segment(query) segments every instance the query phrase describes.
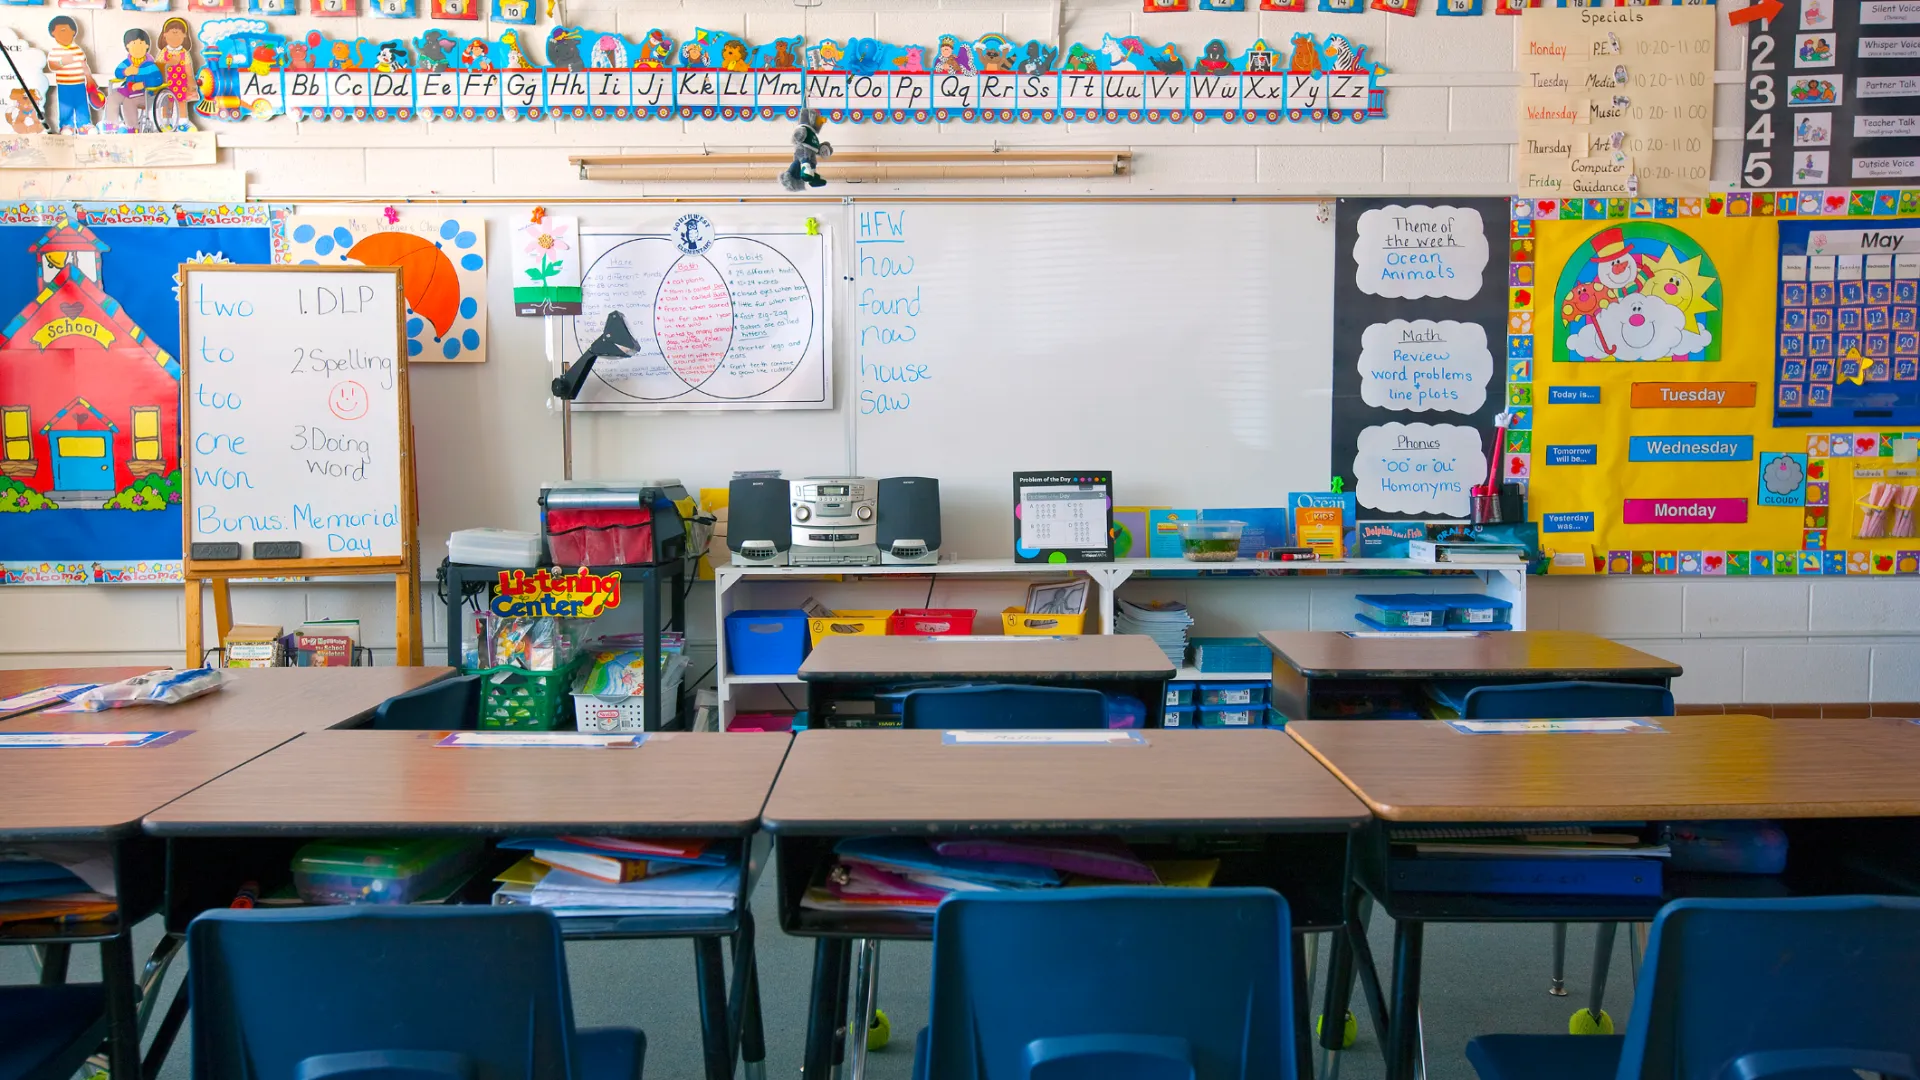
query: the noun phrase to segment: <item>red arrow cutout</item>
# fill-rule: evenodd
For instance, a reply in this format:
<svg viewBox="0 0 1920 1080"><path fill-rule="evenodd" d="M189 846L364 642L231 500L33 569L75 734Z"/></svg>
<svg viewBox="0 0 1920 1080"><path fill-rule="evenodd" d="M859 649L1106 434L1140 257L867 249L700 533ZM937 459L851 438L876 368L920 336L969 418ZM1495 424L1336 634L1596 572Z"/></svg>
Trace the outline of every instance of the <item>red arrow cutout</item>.
<svg viewBox="0 0 1920 1080"><path fill-rule="evenodd" d="M1736 26L1758 20L1770 21L1778 17L1783 11L1781 0L1759 0L1759 2L1729 11L1727 17L1729 25Z"/></svg>

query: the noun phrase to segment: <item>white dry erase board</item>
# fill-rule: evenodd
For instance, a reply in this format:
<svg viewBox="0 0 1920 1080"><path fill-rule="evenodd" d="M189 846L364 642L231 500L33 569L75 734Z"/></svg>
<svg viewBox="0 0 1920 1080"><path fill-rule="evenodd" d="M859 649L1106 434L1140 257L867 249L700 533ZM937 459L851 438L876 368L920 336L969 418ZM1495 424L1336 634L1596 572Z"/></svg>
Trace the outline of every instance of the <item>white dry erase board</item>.
<svg viewBox="0 0 1920 1080"><path fill-rule="evenodd" d="M621 312L639 348L631 358L600 358L575 403L575 409L823 409L832 407L832 304L835 282L829 229L810 234L798 215L784 229L732 230L724 214L692 211L647 227L615 227L581 230L582 308L579 316L559 317L555 362L572 362L599 336L611 311Z"/></svg>
<svg viewBox="0 0 1920 1080"><path fill-rule="evenodd" d="M1008 556L1013 540L1007 507L1015 471L1111 469L1116 504L1197 507L1282 506L1289 490L1326 490L1329 475L1334 229L1326 204L1308 203L854 203L847 214L852 266L848 356L856 474L936 476L941 481L943 546L970 557Z"/></svg>
<svg viewBox="0 0 1920 1080"><path fill-rule="evenodd" d="M182 455L188 467L184 512L189 570L302 569L408 567L413 526L413 479L401 276L398 268L188 265L181 267ZM256 541L298 541L303 556L298 562L265 564L250 559ZM197 561L191 557L193 543L241 543L243 561Z"/></svg>

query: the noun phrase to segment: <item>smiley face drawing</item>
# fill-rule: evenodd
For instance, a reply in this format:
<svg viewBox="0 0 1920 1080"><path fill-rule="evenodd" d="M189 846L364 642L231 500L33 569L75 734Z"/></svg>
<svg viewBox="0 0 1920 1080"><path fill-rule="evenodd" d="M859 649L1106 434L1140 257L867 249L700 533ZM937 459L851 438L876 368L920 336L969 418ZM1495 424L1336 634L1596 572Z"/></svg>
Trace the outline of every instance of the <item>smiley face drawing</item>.
<svg viewBox="0 0 1920 1080"><path fill-rule="evenodd" d="M365 416L369 410L370 402L368 393L360 383L352 380L344 380L333 387L327 398L328 407L333 414L343 420L356 420Z"/></svg>

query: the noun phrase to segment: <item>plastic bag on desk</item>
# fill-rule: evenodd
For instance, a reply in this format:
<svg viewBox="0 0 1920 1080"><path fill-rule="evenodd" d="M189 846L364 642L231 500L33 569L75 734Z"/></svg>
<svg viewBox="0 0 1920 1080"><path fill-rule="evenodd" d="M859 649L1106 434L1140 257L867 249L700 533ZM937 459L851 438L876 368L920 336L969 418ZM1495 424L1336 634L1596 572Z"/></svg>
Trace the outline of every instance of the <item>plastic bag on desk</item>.
<svg viewBox="0 0 1920 1080"><path fill-rule="evenodd" d="M76 697L72 704L83 711L92 712L133 706L175 704L219 689L224 682L220 669L203 667L189 670L159 670L118 682L98 686Z"/></svg>

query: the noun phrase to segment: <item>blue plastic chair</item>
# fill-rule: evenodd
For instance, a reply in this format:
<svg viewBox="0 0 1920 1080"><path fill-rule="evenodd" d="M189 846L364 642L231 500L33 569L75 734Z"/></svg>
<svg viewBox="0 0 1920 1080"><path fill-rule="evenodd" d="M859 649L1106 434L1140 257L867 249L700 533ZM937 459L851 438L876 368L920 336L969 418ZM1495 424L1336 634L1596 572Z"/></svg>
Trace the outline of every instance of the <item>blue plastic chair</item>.
<svg viewBox="0 0 1920 1080"><path fill-rule="evenodd" d="M559 925L552 913L541 909L449 906L392 907L346 906L279 910L214 910L197 917L188 928L194 1079L249 1080L266 1076L307 1080L640 1080L646 1040L638 1030L575 1031Z"/></svg>
<svg viewBox="0 0 1920 1080"><path fill-rule="evenodd" d="M1661 686L1589 681L1562 681L1480 686L1467 692L1461 709L1462 719L1520 719L1553 718L1558 719L1674 715L1674 700L1671 691Z"/></svg>
<svg viewBox="0 0 1920 1080"><path fill-rule="evenodd" d="M444 679L389 698L376 708L368 728L379 730L471 730L477 726L480 692L480 675L464 675Z"/></svg>
<svg viewBox="0 0 1920 1080"><path fill-rule="evenodd" d="M902 725L910 729L1018 729L1037 730L1100 729L1107 728L1106 697L1098 690L1031 685L1007 684L916 689L903 696Z"/></svg>
<svg viewBox="0 0 1920 1080"><path fill-rule="evenodd" d="M915 1051L915 1080L1226 1080L1295 1078L1289 911L1285 899L1271 890L1251 888L1186 889L1103 888L954 894L936 910L929 1027L920 1032Z"/></svg>
<svg viewBox="0 0 1920 1080"><path fill-rule="evenodd" d="M25 985L0 987L0 1080L69 1080L106 1039L108 1026L105 1010L105 987L101 984L66 984L58 985Z"/></svg>
<svg viewBox="0 0 1920 1080"><path fill-rule="evenodd" d="M1483 1080L1760 1080L1792 1074L1796 1080L1857 1080L1855 1069L1911 1080L1920 1074L1920 1026L1912 1015L1920 996L1920 898L1827 897L1753 900L1680 900L1664 906L1653 926L1644 965L1646 973L1625 1037L1485 1035L1469 1042L1465 1054Z"/></svg>

